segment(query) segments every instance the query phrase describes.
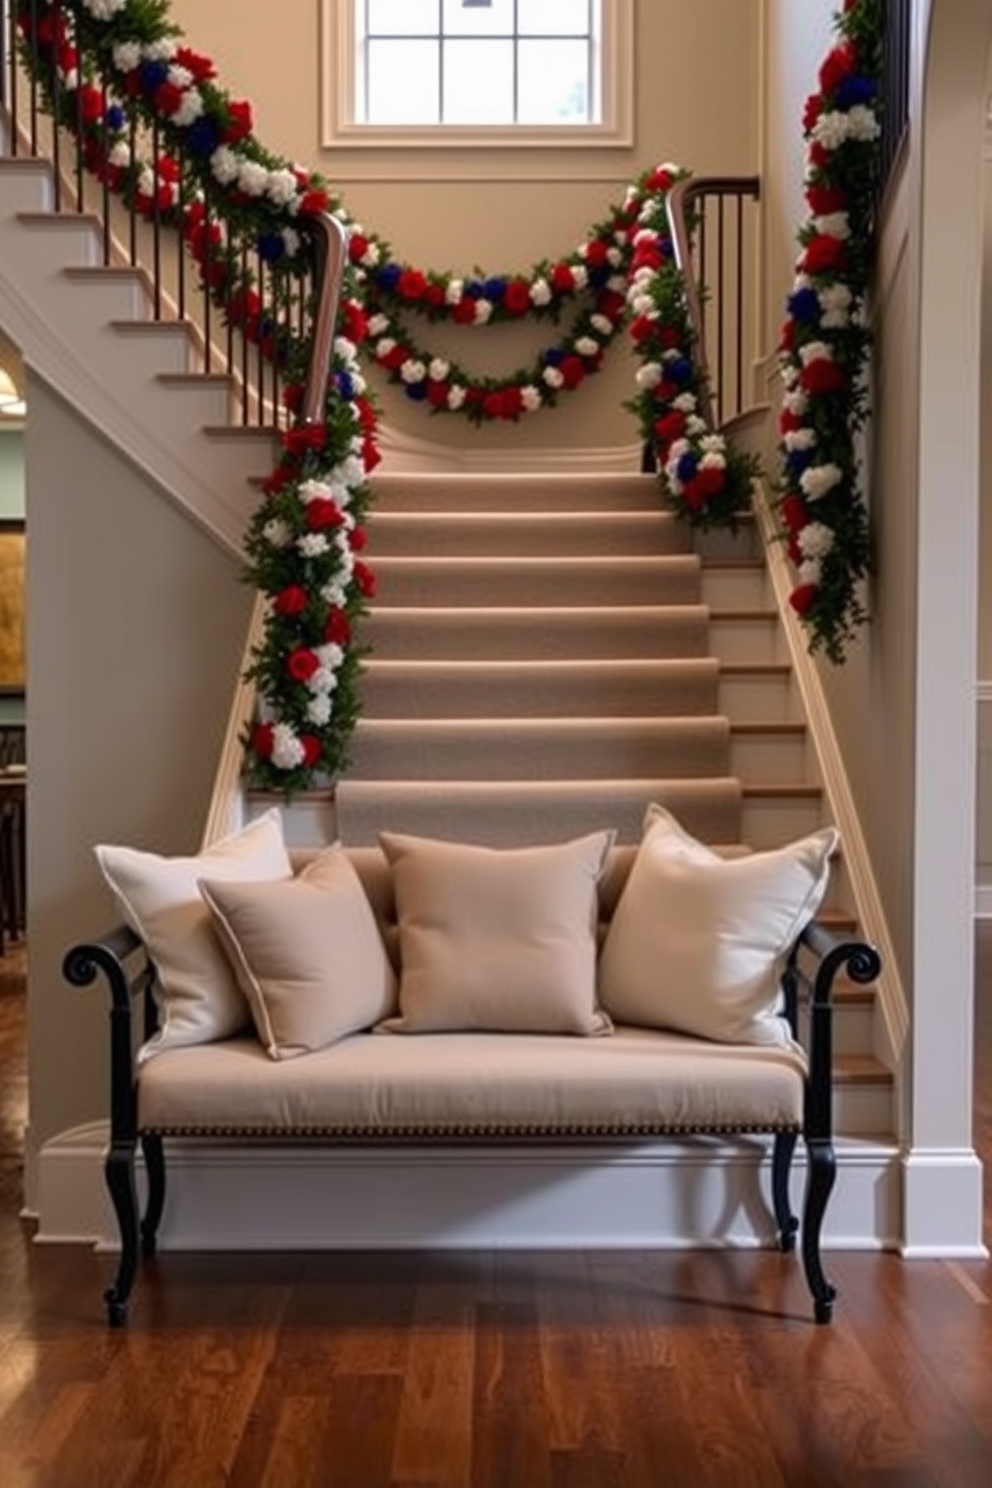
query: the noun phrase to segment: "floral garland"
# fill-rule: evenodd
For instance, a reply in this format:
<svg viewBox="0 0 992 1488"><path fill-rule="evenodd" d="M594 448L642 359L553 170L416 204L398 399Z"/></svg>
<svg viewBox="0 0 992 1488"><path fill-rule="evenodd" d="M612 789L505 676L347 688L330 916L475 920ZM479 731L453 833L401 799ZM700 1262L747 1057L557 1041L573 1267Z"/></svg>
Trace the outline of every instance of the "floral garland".
<svg viewBox="0 0 992 1488"><path fill-rule="evenodd" d="M806 200L808 213L798 232L799 254L781 340L780 359L784 390L779 426L782 471L778 500L783 536L797 579L789 601L808 630L809 648L840 664L851 640L867 618L860 587L871 566L867 513L860 493L856 439L869 414L865 378L870 339L864 316L875 199L876 144L880 131L877 114L884 8L881 0L845 0L844 11L834 21L838 40L819 68L819 89L806 100L803 123L807 143Z"/></svg>

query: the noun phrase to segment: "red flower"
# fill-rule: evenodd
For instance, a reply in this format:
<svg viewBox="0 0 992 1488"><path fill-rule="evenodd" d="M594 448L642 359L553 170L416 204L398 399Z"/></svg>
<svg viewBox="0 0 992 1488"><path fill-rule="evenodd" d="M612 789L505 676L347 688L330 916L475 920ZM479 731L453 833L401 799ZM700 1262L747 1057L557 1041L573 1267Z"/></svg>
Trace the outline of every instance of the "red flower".
<svg viewBox="0 0 992 1488"><path fill-rule="evenodd" d="M685 414L679 410L673 410L654 421L654 432L659 442L666 447L682 436L685 430L686 420Z"/></svg>
<svg viewBox="0 0 992 1488"><path fill-rule="evenodd" d="M356 526L350 532L348 536L349 546L353 552L358 552L362 551L367 547L368 541L368 536L367 531L364 527Z"/></svg>
<svg viewBox="0 0 992 1488"><path fill-rule="evenodd" d="M78 67L79 55L75 47L65 42L58 50L58 64L61 70L67 73L73 71Z"/></svg>
<svg viewBox="0 0 992 1488"><path fill-rule="evenodd" d="M167 81L160 84L154 92L154 104L158 111L168 116L175 114L182 104L185 91L171 82Z"/></svg>
<svg viewBox="0 0 992 1488"><path fill-rule="evenodd" d="M517 419L523 411L523 401L519 387L508 387L504 389L492 390L484 394L482 402L483 411L486 417L513 420Z"/></svg>
<svg viewBox="0 0 992 1488"><path fill-rule="evenodd" d="M377 421L375 409L369 400L363 396L359 396L354 403L360 428L367 436L375 432Z"/></svg>
<svg viewBox="0 0 992 1488"><path fill-rule="evenodd" d="M607 263L608 245L600 239L595 239L588 242L586 246L585 261L590 267L597 268L604 267Z"/></svg>
<svg viewBox="0 0 992 1488"><path fill-rule="evenodd" d="M213 79L217 74L214 64L208 57L185 46L179 46L175 56L176 64L186 68L193 75L195 82L200 83Z"/></svg>
<svg viewBox="0 0 992 1488"><path fill-rule="evenodd" d="M605 291L598 299L596 303L596 312L615 322L622 314L625 308L625 298L616 291Z"/></svg>
<svg viewBox="0 0 992 1488"><path fill-rule="evenodd" d="M795 321L790 318L784 321L780 330L779 343L779 350L788 351L792 350L795 344L796 330L796 326Z"/></svg>
<svg viewBox="0 0 992 1488"><path fill-rule="evenodd" d="M325 625L324 636L325 642L341 645L346 645L350 639L351 627L346 613L341 607L334 607L329 610Z"/></svg>
<svg viewBox="0 0 992 1488"><path fill-rule="evenodd" d="M230 100L227 105L227 116L222 131L222 141L229 143L240 141L252 133L253 123L251 106L248 101L240 101Z"/></svg>
<svg viewBox="0 0 992 1488"><path fill-rule="evenodd" d="M305 590L299 585L290 585L283 589L275 598L273 605L275 613L284 617L293 617L299 615L307 608L308 598Z"/></svg>
<svg viewBox="0 0 992 1488"><path fill-rule="evenodd" d="M291 454L300 455L309 450L319 450L324 448L327 438L327 429L325 424L308 424L297 426L281 434L280 438L284 448Z"/></svg>
<svg viewBox="0 0 992 1488"><path fill-rule="evenodd" d="M423 273L418 270L406 269L400 275L397 285L397 291L401 298L410 301L416 301L422 298L426 288L427 282Z"/></svg>
<svg viewBox="0 0 992 1488"><path fill-rule="evenodd" d="M503 300L504 305L508 312L514 315L522 315L527 313L531 303L528 283L522 279L514 279L507 284Z"/></svg>
<svg viewBox="0 0 992 1488"><path fill-rule="evenodd" d="M701 466L698 470L695 480L704 497L709 498L718 494L724 488L726 481L726 473L725 468L713 466Z"/></svg>
<svg viewBox="0 0 992 1488"><path fill-rule="evenodd" d="M369 239L361 234L354 233L349 237L348 248L349 259L353 263L359 263L367 251L370 245Z"/></svg>
<svg viewBox="0 0 992 1488"><path fill-rule="evenodd" d="M384 354L377 357L381 365L392 371L398 371L411 355L409 351L401 345L397 344Z"/></svg>
<svg viewBox="0 0 992 1488"><path fill-rule="evenodd" d="M233 325L237 325L243 321L257 317L261 309L261 301L257 292L249 287L242 287L233 294L228 303L228 315Z"/></svg>
<svg viewBox="0 0 992 1488"><path fill-rule="evenodd" d="M563 377L565 389L574 389L585 379L586 369L581 359L575 355L570 355L563 358L559 366L560 371Z"/></svg>
<svg viewBox="0 0 992 1488"><path fill-rule="evenodd" d="M272 756L274 741L274 732L272 723L259 723L253 727L250 737L250 747L260 759L268 759Z"/></svg>
<svg viewBox="0 0 992 1488"><path fill-rule="evenodd" d="M429 379L427 385L427 400L433 407L438 408L446 407L449 389L449 383L445 380L433 380Z"/></svg>
<svg viewBox="0 0 992 1488"><path fill-rule="evenodd" d="M287 669L295 681L306 683L316 672L320 666L319 659L313 651L304 647L299 647L292 651L287 658Z"/></svg>
<svg viewBox="0 0 992 1488"><path fill-rule="evenodd" d="M314 734L307 733L299 736L299 741L303 751L303 766L310 769L318 763L322 752L322 747L318 738Z"/></svg>
<svg viewBox="0 0 992 1488"><path fill-rule="evenodd" d="M103 98L101 90L88 83L80 89L78 95L83 119L88 122L94 122L100 119L103 113Z"/></svg>
<svg viewBox="0 0 992 1488"><path fill-rule="evenodd" d="M681 494L681 498L691 511L699 511L705 503L706 495L699 474L684 483Z"/></svg>
<svg viewBox="0 0 992 1488"><path fill-rule="evenodd" d="M469 297L464 297L453 306L452 313L452 319L456 324L465 325L472 325L475 320L475 301Z"/></svg>
<svg viewBox="0 0 992 1488"><path fill-rule="evenodd" d="M662 350L675 350L680 347L681 335L677 328L670 326L662 326L658 332L658 341Z"/></svg>
<svg viewBox="0 0 992 1488"><path fill-rule="evenodd" d="M839 391L845 386L846 378L844 371L836 362L824 358L820 358L809 363L800 373L800 384L805 391L815 394L828 394Z"/></svg>
<svg viewBox="0 0 992 1488"><path fill-rule="evenodd" d="M819 591L817 585L807 583L798 586L792 592L789 598L790 604L798 615L805 615L816 601Z"/></svg>
<svg viewBox="0 0 992 1488"><path fill-rule="evenodd" d="M167 155L161 155L158 160L156 167L157 173L160 179L171 183L179 182L181 172L178 161Z"/></svg>
<svg viewBox="0 0 992 1488"><path fill-rule="evenodd" d="M306 503L305 522L309 531L316 532L331 527L335 528L341 526L344 519L339 507L332 499L324 497L317 497Z"/></svg>
<svg viewBox="0 0 992 1488"><path fill-rule="evenodd" d="M566 263L558 263L552 270L550 276L550 284L556 294L565 294L575 291L575 278L572 268Z"/></svg>
<svg viewBox="0 0 992 1488"><path fill-rule="evenodd" d="M646 189L652 192L666 192L670 190L674 180L671 172L663 167L657 167L648 177L646 183Z"/></svg>
<svg viewBox="0 0 992 1488"><path fill-rule="evenodd" d="M265 494L270 496L278 493L294 479L294 473L290 465L280 464L263 482L262 489Z"/></svg>
<svg viewBox="0 0 992 1488"><path fill-rule="evenodd" d="M662 266L663 260L657 245L648 241L644 241L638 245L633 256L631 268L635 271L643 266L653 269L658 269Z"/></svg>
<svg viewBox="0 0 992 1488"><path fill-rule="evenodd" d="M793 492L784 497L780 507L783 523L787 530L794 534L799 532L807 523L807 514L805 504L801 498Z"/></svg>
<svg viewBox="0 0 992 1488"><path fill-rule="evenodd" d="M346 300L341 308L342 330L345 337L356 344L360 344L366 337L368 333L368 321L365 312L360 304L353 300Z"/></svg>
<svg viewBox="0 0 992 1488"><path fill-rule="evenodd" d="M653 390L655 401L662 404L668 403L678 396L681 390L677 384L663 379Z"/></svg>
<svg viewBox="0 0 992 1488"><path fill-rule="evenodd" d="M381 455L372 437L367 437L363 442L361 456L366 473L371 473L381 461Z"/></svg>
<svg viewBox="0 0 992 1488"><path fill-rule="evenodd" d="M806 271L812 274L828 272L842 267L846 260L846 249L843 241L829 234L817 234L807 243L803 257L803 265Z"/></svg>
<svg viewBox="0 0 992 1488"><path fill-rule="evenodd" d="M358 587L365 596L369 598L373 597L376 591L376 582L374 573L364 561L360 559L354 563L354 578Z"/></svg>
<svg viewBox="0 0 992 1488"><path fill-rule="evenodd" d="M657 328L657 322L652 320L645 316L637 316L630 325L630 335L636 344L641 344L649 339L655 332Z"/></svg>
<svg viewBox="0 0 992 1488"><path fill-rule="evenodd" d="M826 168L830 161L830 152L820 141L815 141L809 146L808 157L809 164L812 168L822 170Z"/></svg>
<svg viewBox="0 0 992 1488"><path fill-rule="evenodd" d="M290 412L298 412L302 405L305 391L303 384L297 383L289 383L283 388L281 396L283 404Z"/></svg>
<svg viewBox="0 0 992 1488"><path fill-rule="evenodd" d="M837 86L854 71L857 63L856 51L852 43L848 41L832 50L828 55L821 66L819 74L819 81L821 89L824 94L832 93Z"/></svg>
<svg viewBox="0 0 992 1488"><path fill-rule="evenodd" d="M796 430L802 427L802 420L800 416L784 406L779 415L778 425L780 434L785 434Z"/></svg>
<svg viewBox="0 0 992 1488"><path fill-rule="evenodd" d="M300 200L299 210L305 214L312 215L318 215L327 211L329 203L328 192L320 188L310 190L304 193Z"/></svg>
<svg viewBox="0 0 992 1488"><path fill-rule="evenodd" d="M440 309L446 304L446 292L443 285L433 282L428 282L424 295L424 303L431 309Z"/></svg>
<svg viewBox="0 0 992 1488"><path fill-rule="evenodd" d="M847 197L843 190L837 187L814 183L808 186L805 194L807 202L812 212L817 215L825 215L845 210L847 203Z"/></svg>

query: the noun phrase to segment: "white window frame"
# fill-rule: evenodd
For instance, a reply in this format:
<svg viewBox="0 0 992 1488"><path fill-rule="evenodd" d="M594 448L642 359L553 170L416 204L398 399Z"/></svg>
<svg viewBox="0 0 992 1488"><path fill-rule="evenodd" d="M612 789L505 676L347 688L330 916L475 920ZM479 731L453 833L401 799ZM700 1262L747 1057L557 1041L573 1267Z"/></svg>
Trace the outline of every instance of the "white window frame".
<svg viewBox="0 0 992 1488"><path fill-rule="evenodd" d="M390 150L434 148L532 149L536 146L574 150L633 146L634 0L601 0L600 73L600 120L595 123L554 125L377 125L360 122L356 119L357 38L354 0L321 0L322 37L321 118L322 147Z"/></svg>

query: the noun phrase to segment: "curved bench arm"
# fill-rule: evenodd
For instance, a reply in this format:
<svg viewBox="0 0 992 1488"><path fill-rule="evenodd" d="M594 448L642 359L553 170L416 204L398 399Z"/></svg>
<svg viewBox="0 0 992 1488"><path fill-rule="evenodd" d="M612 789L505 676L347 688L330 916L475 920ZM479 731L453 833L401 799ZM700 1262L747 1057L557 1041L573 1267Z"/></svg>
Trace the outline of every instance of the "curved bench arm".
<svg viewBox="0 0 992 1488"><path fill-rule="evenodd" d="M154 979L154 969L137 934L125 925L118 925L98 939L73 946L65 954L62 965L63 976L73 986L83 988L92 987L100 973L105 977L110 991L110 1024L111 1146L135 1141L137 1134L132 1007L135 997L143 997L146 1033L155 1016L151 990ZM127 964L139 951L143 953L137 967L129 971Z"/></svg>

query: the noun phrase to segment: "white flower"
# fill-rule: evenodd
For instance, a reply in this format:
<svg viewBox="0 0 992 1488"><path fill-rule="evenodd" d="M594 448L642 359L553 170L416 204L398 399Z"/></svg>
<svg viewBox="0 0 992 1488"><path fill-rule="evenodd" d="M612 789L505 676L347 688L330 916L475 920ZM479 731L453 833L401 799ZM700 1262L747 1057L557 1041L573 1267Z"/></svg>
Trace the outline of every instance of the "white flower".
<svg viewBox="0 0 992 1488"><path fill-rule="evenodd" d="M545 383L550 387L554 389L558 389L562 387L564 383L564 377L559 368L552 366L546 366L542 375Z"/></svg>
<svg viewBox="0 0 992 1488"><path fill-rule="evenodd" d="M623 252L617 247L610 247L606 253L606 259L610 266L616 268L622 264L623 260Z"/></svg>
<svg viewBox="0 0 992 1488"><path fill-rule="evenodd" d="M127 0L84 0L85 8L98 20L109 20L127 4Z"/></svg>
<svg viewBox="0 0 992 1488"><path fill-rule="evenodd" d="M400 375L403 382L408 385L412 385L422 382L426 376L427 370L425 364L420 360L409 359L402 364L400 371Z"/></svg>
<svg viewBox="0 0 992 1488"><path fill-rule="evenodd" d="M77 68L73 68L60 71L61 82L64 88L69 91L73 91L77 89L79 85L79 73Z"/></svg>
<svg viewBox="0 0 992 1488"><path fill-rule="evenodd" d="M464 405L467 390L462 386L451 386L448 392L447 399L448 410L457 411Z"/></svg>
<svg viewBox="0 0 992 1488"><path fill-rule="evenodd" d="M335 482L340 482L349 487L361 485L365 478L365 469L362 460L354 456L349 456L339 463L330 473L330 478Z"/></svg>
<svg viewBox="0 0 992 1488"><path fill-rule="evenodd" d="M353 390L356 396L362 395L367 390L367 384L366 380L362 374L356 370L351 370L350 374Z"/></svg>
<svg viewBox="0 0 992 1488"><path fill-rule="evenodd" d="M145 163L140 166L137 181L137 188L140 194L147 196L152 196L156 189L156 179L149 164Z"/></svg>
<svg viewBox="0 0 992 1488"><path fill-rule="evenodd" d="M849 215L845 210L815 217L813 222L817 232L841 240L845 240L850 237L850 230Z"/></svg>
<svg viewBox="0 0 992 1488"><path fill-rule="evenodd" d="M716 453L721 455L725 453L725 441L723 436L719 434L709 434L700 441L700 447L704 453Z"/></svg>
<svg viewBox="0 0 992 1488"><path fill-rule="evenodd" d="M623 275L612 275L607 282L606 288L613 293L624 293L626 282Z"/></svg>
<svg viewBox="0 0 992 1488"><path fill-rule="evenodd" d="M185 92L178 108L172 116L173 123L180 127L188 127L204 113L204 106L202 97L198 90L192 89Z"/></svg>
<svg viewBox="0 0 992 1488"><path fill-rule="evenodd" d="M875 141L879 136L881 131L879 122L873 110L866 105L860 104L854 106L847 114L850 138L860 141Z"/></svg>
<svg viewBox="0 0 992 1488"><path fill-rule="evenodd" d="M632 286L632 293L630 301L630 308L633 315L656 319L658 318L658 312L651 296L639 293L639 286Z"/></svg>
<svg viewBox="0 0 992 1488"><path fill-rule="evenodd" d="M431 380L438 381L442 381L446 379L450 371L450 364L442 358L434 357L431 361L428 368L428 374Z"/></svg>
<svg viewBox="0 0 992 1488"><path fill-rule="evenodd" d="M392 337L383 337L376 342L374 350L377 358L383 358L387 356L395 349L397 342Z"/></svg>
<svg viewBox="0 0 992 1488"><path fill-rule="evenodd" d="M124 73L133 71L139 66L142 59L141 43L130 41L118 44L113 49L112 55L115 66Z"/></svg>
<svg viewBox="0 0 992 1488"><path fill-rule="evenodd" d="M677 396L672 402L672 407L686 414L691 414L695 412L697 405L697 398L695 394L690 392L686 392Z"/></svg>
<svg viewBox="0 0 992 1488"><path fill-rule="evenodd" d="M653 362L645 364L638 368L635 374L635 381L638 387L645 389L653 389L662 381L663 373L660 363Z"/></svg>
<svg viewBox="0 0 992 1488"><path fill-rule="evenodd" d="M379 337L389 324L388 317L380 312L369 318L368 327L370 335L374 337Z"/></svg>
<svg viewBox="0 0 992 1488"><path fill-rule="evenodd" d="M726 458L724 454L714 450L703 454L699 462L699 468L726 469Z"/></svg>
<svg viewBox="0 0 992 1488"><path fill-rule="evenodd" d="M347 585L338 577L323 586L319 591L321 599L331 607L342 607L347 602Z"/></svg>
<svg viewBox="0 0 992 1488"><path fill-rule="evenodd" d="M485 298L479 298L475 302L474 324L479 325L487 324L491 318L493 313L493 305L491 301Z"/></svg>
<svg viewBox="0 0 992 1488"><path fill-rule="evenodd" d="M302 535L297 539L296 548L303 558L312 558L320 556L329 551L330 544L324 533L317 532Z"/></svg>
<svg viewBox="0 0 992 1488"><path fill-rule="evenodd" d="M847 140L851 132L849 121L851 115L833 110L821 114L812 131L812 139L828 150L835 150Z"/></svg>
<svg viewBox="0 0 992 1488"><path fill-rule="evenodd" d="M839 484L843 477L843 472L836 464L829 463L822 465L808 467L801 475L799 485L809 500L813 501L821 499Z"/></svg>
<svg viewBox="0 0 992 1488"><path fill-rule="evenodd" d="M523 409L527 412L537 412L543 405L543 400L539 389L530 383L520 388Z"/></svg>
<svg viewBox="0 0 992 1488"><path fill-rule="evenodd" d="M786 393L783 397L783 406L792 414L799 417L804 416L808 410L808 396L800 387Z"/></svg>
<svg viewBox="0 0 992 1488"><path fill-rule="evenodd" d="M590 317L590 324L594 330L604 337L612 336L614 329L614 324L608 317L598 313L593 313Z"/></svg>
<svg viewBox="0 0 992 1488"><path fill-rule="evenodd" d="M380 262L381 252L379 245L373 241L370 241L366 250L361 256L359 261L364 267L369 268L375 267Z"/></svg>
<svg viewBox="0 0 992 1488"><path fill-rule="evenodd" d="M329 642L313 648L314 652L322 668L336 669L342 663L345 654L343 649L338 643Z"/></svg>
<svg viewBox="0 0 992 1488"><path fill-rule="evenodd" d="M816 560L824 558L833 548L835 540L834 531L827 525L813 521L800 530L797 541L800 550L805 558Z"/></svg>
<svg viewBox="0 0 992 1488"><path fill-rule="evenodd" d="M351 340L343 335L335 336L333 347L334 355L344 363L350 373L357 364L357 348Z"/></svg>
<svg viewBox="0 0 992 1488"><path fill-rule="evenodd" d="M239 178L240 166L240 160L233 150L229 146L221 145L211 155L211 169L214 176L221 185L229 185Z"/></svg>
<svg viewBox="0 0 992 1488"><path fill-rule="evenodd" d="M584 289L588 283L588 271L584 265L578 264L570 265L575 289L578 290Z"/></svg>
<svg viewBox="0 0 992 1488"><path fill-rule="evenodd" d="M588 337L579 337L575 343L575 350L581 357L591 357L596 355L600 349L599 344L595 339Z"/></svg>
<svg viewBox="0 0 992 1488"><path fill-rule="evenodd" d="M108 158L111 164L120 168L126 168L131 164L132 156L130 146L126 141L120 140L112 146Z"/></svg>
<svg viewBox="0 0 992 1488"><path fill-rule="evenodd" d="M783 446L787 451L812 449L817 444L817 435L812 428L805 427L800 429L787 431L783 437Z"/></svg>
<svg viewBox="0 0 992 1488"><path fill-rule="evenodd" d="M805 367L814 362L820 360L833 361L833 350L825 343L818 341L812 341L799 348L799 355Z"/></svg>
<svg viewBox="0 0 992 1488"><path fill-rule="evenodd" d="M283 168L270 171L266 188L266 195L277 205L286 205L297 196L299 188L295 173L287 168Z"/></svg>
<svg viewBox="0 0 992 1488"><path fill-rule="evenodd" d="M277 768L291 770L302 764L305 757L305 752L302 744L290 725L283 722L275 724L273 731L272 761Z"/></svg>
<svg viewBox="0 0 992 1488"><path fill-rule="evenodd" d="M804 560L800 565L797 572L801 583L816 586L820 586L822 575L822 569L820 561L814 558Z"/></svg>
<svg viewBox="0 0 992 1488"><path fill-rule="evenodd" d="M174 64L168 68L168 80L172 85L181 90L191 87L194 81L194 75L189 69L180 65Z"/></svg>
<svg viewBox="0 0 992 1488"><path fill-rule="evenodd" d="M286 548L292 540L292 531L288 523L281 519L275 518L267 522L262 529L262 535L271 546L278 549Z"/></svg>
<svg viewBox="0 0 992 1488"><path fill-rule="evenodd" d="M550 303L552 296L550 285L545 278L536 278L530 287L529 294L532 304L538 307L544 306Z"/></svg>
<svg viewBox="0 0 992 1488"><path fill-rule="evenodd" d="M178 42L173 37L163 37L148 44L143 48L145 58L151 61L171 61L178 49Z"/></svg>
<svg viewBox="0 0 992 1488"><path fill-rule="evenodd" d="M307 685L310 691L315 694L327 694L333 692L337 686L337 679L333 671L325 666L320 666L307 681Z"/></svg>
<svg viewBox="0 0 992 1488"><path fill-rule="evenodd" d="M241 190L252 196L261 196L265 193L270 173L267 167L255 161L245 159L240 161L238 173L238 185Z"/></svg>
<svg viewBox="0 0 992 1488"><path fill-rule="evenodd" d="M332 499L333 494L331 488L326 482L314 479L310 479L302 483L299 487L298 492L300 500L306 505L311 501L318 499Z"/></svg>
<svg viewBox="0 0 992 1488"><path fill-rule="evenodd" d="M793 292L798 292L812 287L812 281L809 275L803 272L798 272L795 276L793 282Z"/></svg>
<svg viewBox="0 0 992 1488"><path fill-rule="evenodd" d="M314 696L308 704L306 714L309 721L319 727L328 724L332 715L332 699L330 694L325 693Z"/></svg>
<svg viewBox="0 0 992 1488"><path fill-rule="evenodd" d="M694 414L687 418L686 423L686 433L694 438L706 432L708 426L705 420Z"/></svg>
<svg viewBox="0 0 992 1488"><path fill-rule="evenodd" d="M445 292L445 300L448 305L457 305L462 300L464 289L464 284L463 280L456 278L451 278L448 283Z"/></svg>
<svg viewBox="0 0 992 1488"><path fill-rule="evenodd" d="M835 283L821 290L818 297L822 312L820 324L824 329L839 329L846 326L850 319L850 308L853 298L851 290L844 283Z"/></svg>

